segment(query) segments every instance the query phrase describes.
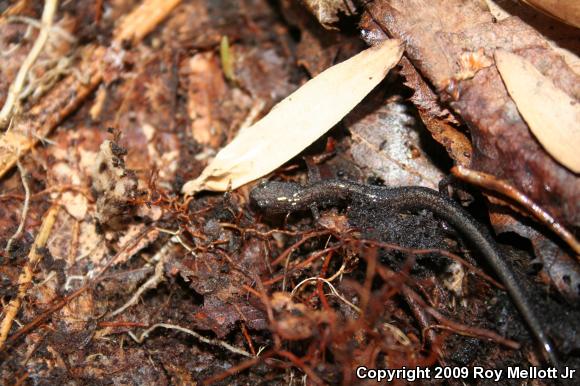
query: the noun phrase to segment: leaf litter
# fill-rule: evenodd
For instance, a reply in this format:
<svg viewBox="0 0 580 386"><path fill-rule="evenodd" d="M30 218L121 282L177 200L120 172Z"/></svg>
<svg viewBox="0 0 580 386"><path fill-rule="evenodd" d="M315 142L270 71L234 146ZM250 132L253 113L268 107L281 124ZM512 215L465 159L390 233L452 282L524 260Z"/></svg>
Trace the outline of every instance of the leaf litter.
<svg viewBox="0 0 580 386"><path fill-rule="evenodd" d="M572 12L543 7L553 17L513 2L449 1L306 1L129 1L58 2L46 45L28 75L18 108L11 112L9 128L0 133L0 327L0 378L5 383L81 383L104 382L127 384L259 383L288 384L300 379L315 384L356 384L355 369L361 365L392 368L439 365L500 367L537 365L543 362L517 312L475 251L429 212L404 215L361 204L278 216L260 212L248 202L248 193L260 178L301 182L337 177L390 186L424 185L450 192L485 226L496 231L503 255L511 262L567 366L578 367L580 343L576 335L580 276L577 258L580 179L572 168L576 159L557 146L570 146L578 120L558 126L553 111L573 111L578 106L577 55L578 29L557 20ZM20 1L0 6L0 103L5 104L10 86L39 35L44 3ZM525 62L540 86L535 99L517 97L497 58L505 53ZM526 112L534 102L543 124ZM552 103L536 103L545 91L553 95Z"/></svg>

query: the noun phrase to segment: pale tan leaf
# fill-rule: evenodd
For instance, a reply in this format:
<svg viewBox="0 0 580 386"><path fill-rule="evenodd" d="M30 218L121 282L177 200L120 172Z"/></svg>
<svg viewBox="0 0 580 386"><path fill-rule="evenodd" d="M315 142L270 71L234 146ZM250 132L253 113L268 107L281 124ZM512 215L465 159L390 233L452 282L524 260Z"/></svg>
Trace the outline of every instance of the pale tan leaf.
<svg viewBox="0 0 580 386"><path fill-rule="evenodd" d="M336 124L374 88L400 59L403 49L399 40L389 40L378 46L370 48L347 60L328 69L305 84L299 89L278 104L263 118L252 126L242 130L234 140L220 151L197 179L187 182L182 189L183 193L190 195L201 190L226 191L230 185L233 189L267 174L295 156Z"/></svg>
<svg viewBox="0 0 580 386"><path fill-rule="evenodd" d="M564 59L568 65L575 73L580 75L580 59L576 53L580 47L580 42L577 38L577 34L571 34L568 26L563 24L555 18L543 17L544 13L541 15L536 13L534 17L530 17L531 12L535 12L536 10L524 4L516 3L507 3L502 0L486 0L487 5L492 15L499 21L515 16L520 17L524 23L532 26L538 30L554 51L558 52ZM576 37L577 44L572 43ZM509 8L502 8L508 4ZM541 29L537 28L541 25ZM580 7L580 1L578 3Z"/></svg>
<svg viewBox="0 0 580 386"><path fill-rule="evenodd" d="M523 0L533 7L545 13L570 25L580 28L580 0Z"/></svg>
<svg viewBox="0 0 580 386"><path fill-rule="evenodd" d="M510 95L530 129L548 153L563 165L576 173L580 173L580 156L578 152L580 148L580 103L555 86L552 81L541 74L530 62L515 54L498 49L495 53L495 61L502 78Z"/></svg>

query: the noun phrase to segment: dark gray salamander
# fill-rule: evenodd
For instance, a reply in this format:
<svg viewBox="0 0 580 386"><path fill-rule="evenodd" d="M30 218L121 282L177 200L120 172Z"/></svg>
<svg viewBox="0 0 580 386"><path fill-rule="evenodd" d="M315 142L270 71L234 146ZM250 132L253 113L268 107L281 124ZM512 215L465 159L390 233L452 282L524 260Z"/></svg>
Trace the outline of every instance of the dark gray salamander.
<svg viewBox="0 0 580 386"><path fill-rule="evenodd" d="M463 235L484 257L502 283L536 339L541 345L553 365L558 366L558 361L552 345L540 322L534 313L530 303L508 264L503 260L494 241L461 206L434 190L422 187L400 187L394 188L366 185L343 180L325 180L304 186L295 183L273 181L261 184L252 190L250 197L253 204L262 211L273 213L282 213L300 210L306 210L316 206L336 205L342 201L355 201L384 206L397 211L418 210L427 209L451 225Z"/></svg>

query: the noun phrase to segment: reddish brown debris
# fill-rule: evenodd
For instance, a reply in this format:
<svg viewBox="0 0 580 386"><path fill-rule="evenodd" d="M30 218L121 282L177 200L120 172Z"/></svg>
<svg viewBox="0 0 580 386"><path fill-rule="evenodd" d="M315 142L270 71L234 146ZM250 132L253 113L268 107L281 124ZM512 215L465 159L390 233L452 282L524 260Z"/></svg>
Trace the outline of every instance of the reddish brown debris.
<svg viewBox="0 0 580 386"><path fill-rule="evenodd" d="M0 258L0 304L20 299L5 344L0 344L0 384L196 384L354 384L356 367L475 366L494 367L540 365L528 333L499 283L478 262L478 254L428 212L394 214L380 208L368 209L358 203L278 216L259 212L247 202L251 185L223 194L202 193L184 200L179 192L184 182L195 177L222 146L312 76L360 51L365 46L358 33L352 1L312 1L308 4L332 11L324 20L339 29L328 31L297 1L243 0L109 0L61 1L54 22L77 40L54 42L52 57L71 60L50 88L22 100L22 110L8 132L0 132ZM497 171L563 221L578 222L577 206L571 199L577 179L555 167L536 144L506 96L490 58L490 46L500 46L522 54L576 98L580 92L564 63L556 60L539 34L514 19L495 24L479 1L376 1L370 9L376 20L365 19L363 35L371 41L399 35L407 42L407 58L338 127L268 178L297 181L340 177L377 184L435 184L448 172L452 162ZM502 248L526 289L533 293L537 308L563 355L576 365L580 346L575 329L577 323L578 267L549 234L527 222L523 232L545 264L541 275L529 275L533 249L519 239L508 239ZM34 24L42 12L44 2L17 0L0 17L0 103L36 36ZM48 208L59 208L45 246L32 248ZM228 37L232 73L226 73L220 43ZM138 9L165 9L168 4L175 9L163 19ZM483 201L477 196L469 210L476 214L484 210ZM566 301L546 289L550 283L567 296ZM31 279L19 287L17 280L29 268ZM514 225L512 221L492 218L495 227ZM51 67L44 62L33 74L40 77ZM23 153L14 152L13 144L24 144ZM28 17L18 22L7 17ZM395 159L390 146L399 149Z"/></svg>

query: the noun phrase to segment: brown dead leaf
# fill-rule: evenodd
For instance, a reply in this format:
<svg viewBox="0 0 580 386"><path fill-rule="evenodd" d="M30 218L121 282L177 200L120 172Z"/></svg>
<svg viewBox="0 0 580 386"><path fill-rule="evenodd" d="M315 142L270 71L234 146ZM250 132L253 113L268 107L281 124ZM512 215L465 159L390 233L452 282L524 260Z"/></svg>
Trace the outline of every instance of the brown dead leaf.
<svg viewBox="0 0 580 386"><path fill-rule="evenodd" d="M519 221L506 213L506 203L490 195L490 220L494 224L494 228L497 233L503 233L514 232L523 236L529 239L533 248L536 259L543 264L542 276L546 282L551 282L554 287L565 298L572 302L576 302L580 301L580 267L567 250L563 249L527 221Z"/></svg>
<svg viewBox="0 0 580 386"><path fill-rule="evenodd" d="M336 30L329 30L323 27L318 20L312 17L309 11L299 1L280 1L281 13L286 21L295 28L301 31L300 39L296 47L296 63L300 66L304 67L308 74L312 77L316 76L334 64L342 61L354 55L367 47L360 37L355 35L348 35Z"/></svg>
<svg viewBox="0 0 580 386"><path fill-rule="evenodd" d="M173 258L169 260L170 271L179 271L182 277L190 282L191 288L198 294L203 296L203 305L192 312L190 316L197 329L212 330L221 340L235 328L238 322L243 321L250 329L261 330L267 327L264 313L251 302L244 301L242 286L249 284L247 277L235 270L225 271L223 262L216 255L209 253L202 253L193 258L186 258L179 261Z"/></svg>
<svg viewBox="0 0 580 386"><path fill-rule="evenodd" d="M225 191L230 187L234 189L267 174L292 158L335 125L376 86L399 60L403 50L399 40L389 40L378 46L370 48L347 60L330 68L308 82L273 108L270 113L252 126L242 130L232 142L223 148L197 179L187 182L181 190L189 196L201 190Z"/></svg>
<svg viewBox="0 0 580 386"><path fill-rule="evenodd" d="M536 137L548 152L563 165L576 173L580 173L580 158L576 152L580 147L580 104L574 99L554 85L552 81L540 73L530 62L519 56L504 50L497 50L495 54L496 65L510 95L516 104L519 111Z"/></svg>

